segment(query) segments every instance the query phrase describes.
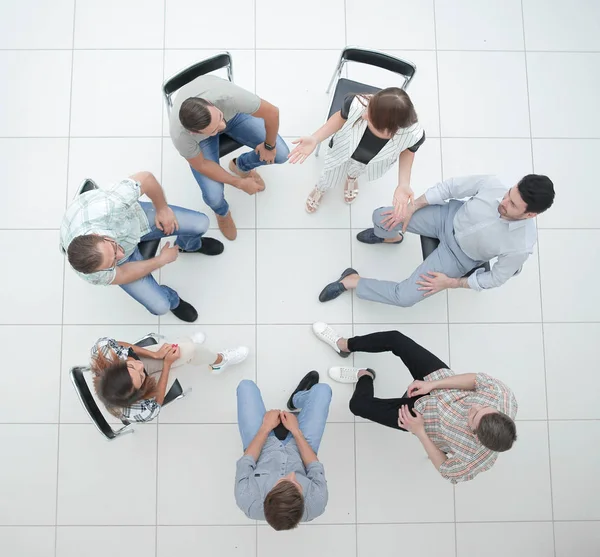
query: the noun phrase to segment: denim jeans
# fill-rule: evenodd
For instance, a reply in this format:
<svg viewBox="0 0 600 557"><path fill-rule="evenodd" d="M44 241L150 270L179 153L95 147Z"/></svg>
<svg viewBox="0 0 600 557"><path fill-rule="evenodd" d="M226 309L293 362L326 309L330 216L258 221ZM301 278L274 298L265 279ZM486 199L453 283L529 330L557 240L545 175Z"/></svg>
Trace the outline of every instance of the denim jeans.
<svg viewBox="0 0 600 557"><path fill-rule="evenodd" d="M294 397L293 402L296 408L301 408L298 417L299 426L305 438L315 453L317 454L325 427L332 395L330 385L321 383L314 386L309 390L298 392ZM266 409L259 388L252 380L242 380L238 386L237 393L238 426L245 451L260 429ZM288 435L283 444L287 443L291 440L292 436ZM269 435L274 436L273 431Z"/></svg>
<svg viewBox="0 0 600 557"><path fill-rule="evenodd" d="M164 285L159 285L151 274L150 274L134 282L120 285L123 290L140 303L151 313L155 315L164 315L179 305L180 300L178 294L172 289ZM209 227L209 219L205 214L176 206L170 206L174 212L179 225L175 244L185 250L194 251L200 248L202 244L202 236ZM151 231L142 237L140 241L159 239L167 236L155 226L155 209L152 203L140 202L151 226ZM138 261L144 259L137 247L130 257L122 263Z"/></svg>
<svg viewBox="0 0 600 557"><path fill-rule="evenodd" d="M239 143L255 149L257 145L265 141L266 136L264 120L244 113L239 113L227 122L224 132ZM224 216L229 212L229 207L224 195L224 184L213 180L191 168L193 174L201 189L204 202L218 215ZM219 164L219 134L205 139L199 143L204 158ZM254 150L238 156L236 161L239 169L246 172L267 163L259 161L259 155ZM289 150L283 139L278 135L276 143L276 153L275 164L281 164L286 162Z"/></svg>

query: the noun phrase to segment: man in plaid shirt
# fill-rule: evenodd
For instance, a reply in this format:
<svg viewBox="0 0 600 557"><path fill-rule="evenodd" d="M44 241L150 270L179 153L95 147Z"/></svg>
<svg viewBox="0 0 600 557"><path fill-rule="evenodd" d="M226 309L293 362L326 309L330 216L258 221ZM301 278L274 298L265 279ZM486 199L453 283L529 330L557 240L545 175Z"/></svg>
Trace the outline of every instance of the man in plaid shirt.
<svg viewBox="0 0 600 557"><path fill-rule="evenodd" d="M483 373L457 375L434 355L398 331L381 332L344 339L325 323L314 323L313 328L316 335L344 357L353 352L391 352L402 360L414 378L403 398L384 399L374 398L375 371L369 368L336 367L329 369L329 374L335 381L357 384L350 402L350 409L354 414L389 427L412 432L420 440L432 463L442 476L453 483L471 480L479 473L491 469L499 453L510 449L517 438L514 420L517 410L517 403L513 394L503 383Z"/></svg>

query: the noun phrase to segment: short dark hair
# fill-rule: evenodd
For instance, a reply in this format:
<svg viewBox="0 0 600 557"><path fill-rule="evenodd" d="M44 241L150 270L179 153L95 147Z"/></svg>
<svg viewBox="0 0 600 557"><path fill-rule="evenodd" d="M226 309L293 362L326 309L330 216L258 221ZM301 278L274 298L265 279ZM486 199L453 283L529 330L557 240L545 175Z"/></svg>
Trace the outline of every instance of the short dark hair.
<svg viewBox="0 0 600 557"><path fill-rule="evenodd" d="M69 262L75 270L85 274L89 274L99 270L103 260L103 256L97 246L104 241L104 237L94 234L89 234L75 237L68 246L67 253Z"/></svg>
<svg viewBox="0 0 600 557"><path fill-rule="evenodd" d="M517 439L516 426L514 421L508 416L501 412L494 412L483 415L477 428L474 432L482 444L489 449L498 452L503 452L509 450Z"/></svg>
<svg viewBox="0 0 600 557"><path fill-rule="evenodd" d="M182 104L179 111L179 118L182 125L186 130L194 132L200 132L210 125L211 121L211 115L208 109L209 106L214 106L211 102L201 98L196 97L192 97L185 100Z"/></svg>
<svg viewBox="0 0 600 557"><path fill-rule="evenodd" d="M519 182L517 187L522 199L526 204L526 211L538 214L542 213L551 207L554 201L555 195L553 182L546 175L530 174L523 177Z"/></svg>
<svg viewBox="0 0 600 557"><path fill-rule="evenodd" d="M275 485L269 492L265 498L263 507L266 521L277 531L285 530L289 530L297 527L304 513L304 499L298 488L291 481L285 480Z"/></svg>

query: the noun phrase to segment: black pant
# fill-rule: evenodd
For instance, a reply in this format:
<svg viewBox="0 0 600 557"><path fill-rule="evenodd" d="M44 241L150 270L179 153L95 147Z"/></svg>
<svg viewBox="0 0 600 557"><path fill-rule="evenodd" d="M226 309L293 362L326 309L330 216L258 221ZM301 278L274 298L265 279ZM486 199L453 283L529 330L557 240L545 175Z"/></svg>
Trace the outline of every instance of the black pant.
<svg viewBox="0 0 600 557"><path fill-rule="evenodd" d="M351 352L384 352L389 351L401 358L415 380L422 380L428 374L448 366L438 358L409 338L398 331L385 331L348 339L348 347ZM350 409L353 414L395 429L406 431L398 426L398 411L402 405L407 405L411 410L419 397L384 399L374 397L373 379L366 374L360 378L350 402Z"/></svg>

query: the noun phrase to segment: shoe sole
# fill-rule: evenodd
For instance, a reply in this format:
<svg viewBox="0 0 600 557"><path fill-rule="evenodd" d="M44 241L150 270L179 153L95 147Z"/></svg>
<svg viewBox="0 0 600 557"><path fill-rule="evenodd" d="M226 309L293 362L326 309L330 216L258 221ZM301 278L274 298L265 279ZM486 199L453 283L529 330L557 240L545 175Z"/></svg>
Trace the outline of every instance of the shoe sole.
<svg viewBox="0 0 600 557"><path fill-rule="evenodd" d="M322 298L326 289L333 284L341 283L342 280L348 276L354 274L359 274L356 270L352 268L347 268L340 276L338 280L332 282L326 285L320 293L319 296L319 300L321 303L325 303L329 301L332 301L338 297L346 291L347 291L344 286L344 291L340 292L338 295L333 298L327 300L323 300Z"/></svg>

